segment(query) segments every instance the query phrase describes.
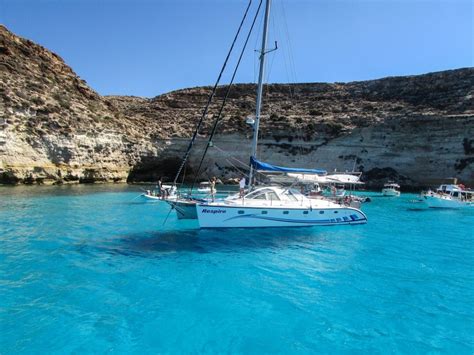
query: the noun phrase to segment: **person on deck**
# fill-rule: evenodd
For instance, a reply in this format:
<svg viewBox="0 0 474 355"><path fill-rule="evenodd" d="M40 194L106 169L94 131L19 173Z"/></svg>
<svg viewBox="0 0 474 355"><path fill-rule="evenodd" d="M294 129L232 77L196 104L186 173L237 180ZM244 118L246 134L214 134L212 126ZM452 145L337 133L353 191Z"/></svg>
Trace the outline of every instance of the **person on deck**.
<svg viewBox="0 0 474 355"><path fill-rule="evenodd" d="M215 188L216 180L217 180L216 177L212 177L210 181L210 191L212 202L214 202L215 201L216 187Z"/></svg>
<svg viewBox="0 0 474 355"><path fill-rule="evenodd" d="M240 198L243 198L245 191L245 185L246 181L244 176L242 176L239 182L240 192Z"/></svg>
<svg viewBox="0 0 474 355"><path fill-rule="evenodd" d="M162 185L162 178L160 177L159 176L157 184L157 188L159 192L160 197L163 199L164 197L164 193Z"/></svg>

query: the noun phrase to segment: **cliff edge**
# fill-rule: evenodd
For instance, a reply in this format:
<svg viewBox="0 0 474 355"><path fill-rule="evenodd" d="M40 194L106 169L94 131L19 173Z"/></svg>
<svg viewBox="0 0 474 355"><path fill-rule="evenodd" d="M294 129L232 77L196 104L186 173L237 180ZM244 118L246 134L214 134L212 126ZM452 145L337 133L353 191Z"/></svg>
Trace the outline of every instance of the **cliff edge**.
<svg viewBox="0 0 474 355"><path fill-rule="evenodd" d="M152 98L121 96L100 96L72 71L59 56L28 40L19 37L0 25L0 183L54 183L128 181L154 181L160 174L172 178L210 92L210 86L179 90ZM271 84L265 87L259 158L279 165L311 167L342 171L356 169L363 171L366 179L376 181L391 178L413 186L424 186L449 177L457 177L466 184L474 185L474 68L467 68L414 76L392 77L376 80L346 83ZM212 176L232 177L249 161L251 132L244 119L254 112L255 84L239 84L233 88L224 113L224 117L205 162L201 178ZM213 116L227 88L223 85L218 91L208 118L187 167L187 176L191 176L199 160Z"/></svg>

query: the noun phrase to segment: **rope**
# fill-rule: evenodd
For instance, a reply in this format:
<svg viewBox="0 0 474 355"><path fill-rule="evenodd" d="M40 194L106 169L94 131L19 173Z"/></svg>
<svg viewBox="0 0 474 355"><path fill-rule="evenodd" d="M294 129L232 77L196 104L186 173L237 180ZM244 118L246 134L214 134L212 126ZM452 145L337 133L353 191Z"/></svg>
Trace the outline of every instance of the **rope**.
<svg viewBox="0 0 474 355"><path fill-rule="evenodd" d="M250 28L243 46L238 60L235 67L231 80L227 88L226 93L214 122L207 144L201 158L198 169L193 182L191 186L191 192L193 188L201 171L202 165L208 150L211 145L214 136L218 125L222 118L222 113L234 82L235 77L248 43L249 39L251 35L260 10L262 4L262 0L260 2L256 12Z"/></svg>
<svg viewBox="0 0 474 355"><path fill-rule="evenodd" d="M240 169L229 160L232 159L241 164L246 168L248 168L248 163L243 162L235 157L234 157L230 155L231 153L225 151L217 146L214 145L215 148L221 152L228 156L228 158L226 159L229 164L241 174L248 178L249 176L249 174ZM265 173L263 173L257 170L255 170L256 173L262 175L262 176L266 176Z"/></svg>
<svg viewBox="0 0 474 355"><path fill-rule="evenodd" d="M230 156L228 152L226 152L218 147L215 146L219 151L229 156L230 159L226 159L231 166L238 171L239 171L239 173L247 177L249 177L249 174L240 169L229 160L232 159L233 159L247 168L248 166L248 164L242 162L238 159L234 157Z"/></svg>
<svg viewBox="0 0 474 355"><path fill-rule="evenodd" d="M219 83L226 66L238 37L249 10L251 6L252 0L249 0L249 3L247 7L238 29L231 46L228 52L225 60L218 77L216 81L212 91L209 96L207 103L204 109L200 119L195 129L192 137L189 143L186 153L185 153L180 166L173 182L173 185L176 185L176 183L182 170L185 165L198 133L202 125L204 119L207 114L210 104L216 92Z"/></svg>

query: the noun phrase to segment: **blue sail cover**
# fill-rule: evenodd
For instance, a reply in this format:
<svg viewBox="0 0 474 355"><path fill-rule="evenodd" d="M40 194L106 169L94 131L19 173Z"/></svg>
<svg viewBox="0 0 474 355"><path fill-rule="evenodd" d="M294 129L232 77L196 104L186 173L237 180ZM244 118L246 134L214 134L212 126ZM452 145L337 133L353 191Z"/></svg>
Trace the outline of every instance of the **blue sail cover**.
<svg viewBox="0 0 474 355"><path fill-rule="evenodd" d="M327 171L319 169L313 169L293 168L283 167L269 164L258 160L253 157L250 158L250 163L254 169L264 171L284 172L289 173L302 173L311 174L326 175Z"/></svg>

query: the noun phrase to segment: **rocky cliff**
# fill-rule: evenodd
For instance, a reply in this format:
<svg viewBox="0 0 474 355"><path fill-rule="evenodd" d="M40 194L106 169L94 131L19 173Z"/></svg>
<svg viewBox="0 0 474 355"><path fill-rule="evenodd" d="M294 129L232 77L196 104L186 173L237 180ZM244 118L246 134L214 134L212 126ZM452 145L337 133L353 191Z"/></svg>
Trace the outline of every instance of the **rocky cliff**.
<svg viewBox="0 0 474 355"><path fill-rule="evenodd" d="M18 37L0 25L0 183L51 183L113 181L154 181L159 174L172 178L210 92L210 87L191 88L168 93L151 99L125 96L102 97L95 92L69 68L59 56L28 40ZM274 164L344 170L361 169L368 180L377 181L392 177L412 186L428 185L438 179L457 177L466 184L474 185L474 68L467 68L416 76L394 77L362 82L326 84L316 83L266 86L258 157ZM207 156L201 178L213 175L231 177L248 162L250 130L244 119L254 111L255 84L240 84L233 88L224 113L224 118ZM220 87L187 168L187 177L192 177L205 143L205 137L227 87Z"/></svg>

